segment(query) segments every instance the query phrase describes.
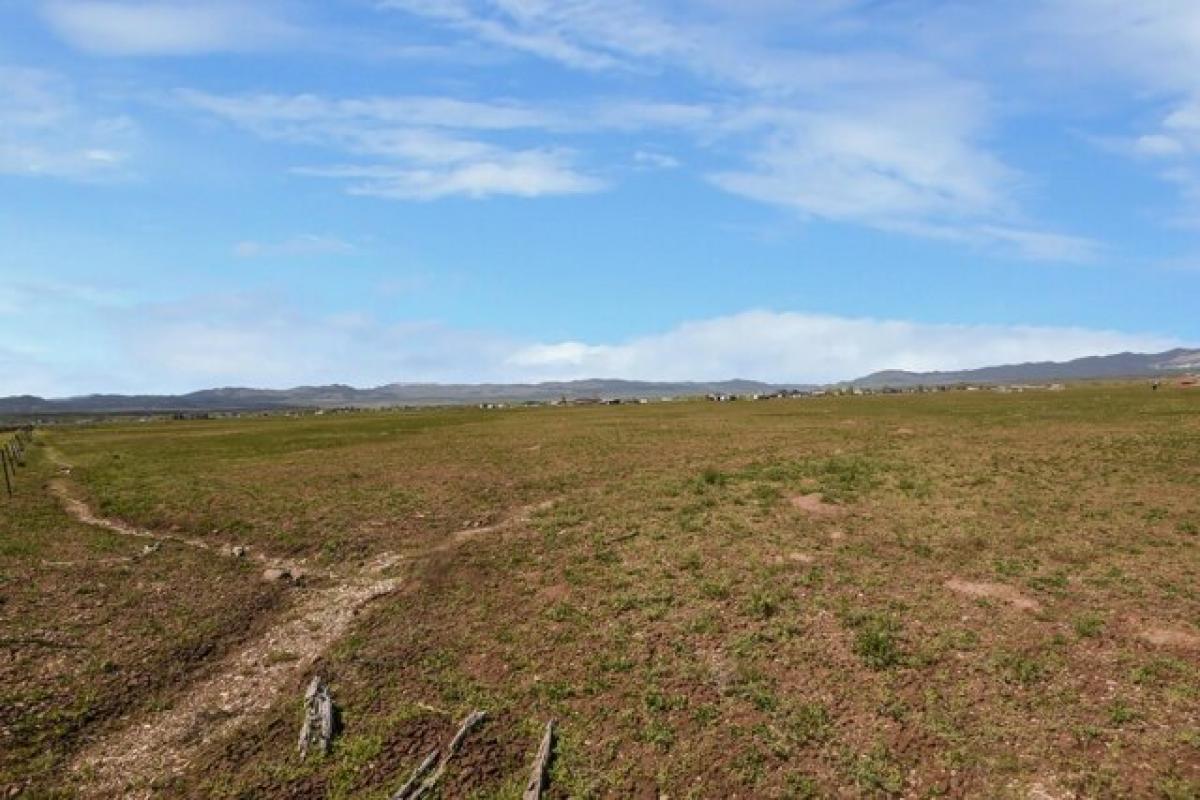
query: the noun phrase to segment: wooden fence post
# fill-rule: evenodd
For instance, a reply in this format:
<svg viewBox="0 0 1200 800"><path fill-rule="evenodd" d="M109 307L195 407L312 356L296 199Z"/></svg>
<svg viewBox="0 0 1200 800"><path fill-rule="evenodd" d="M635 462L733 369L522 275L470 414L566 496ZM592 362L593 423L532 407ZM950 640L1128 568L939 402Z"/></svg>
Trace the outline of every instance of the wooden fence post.
<svg viewBox="0 0 1200 800"><path fill-rule="evenodd" d="M12 484L9 477L7 456L0 450L0 464L3 468L5 482L7 490L8 496L11 497L13 493Z"/></svg>

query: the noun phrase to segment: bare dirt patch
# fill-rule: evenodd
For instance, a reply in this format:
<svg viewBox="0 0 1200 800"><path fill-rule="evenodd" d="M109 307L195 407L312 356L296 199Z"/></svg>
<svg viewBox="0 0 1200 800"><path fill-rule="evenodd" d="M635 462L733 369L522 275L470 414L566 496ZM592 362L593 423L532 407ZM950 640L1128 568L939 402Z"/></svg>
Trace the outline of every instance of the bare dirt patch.
<svg viewBox="0 0 1200 800"><path fill-rule="evenodd" d="M1150 628L1139 632L1140 638L1156 646L1173 647L1194 650L1200 649L1200 635L1193 634L1175 629L1159 628Z"/></svg>
<svg viewBox="0 0 1200 800"><path fill-rule="evenodd" d="M71 474L71 468L54 448L47 447L47 454L52 461L60 466L60 476L53 479L48 484L50 492L59 500L64 510L77 521L83 524L103 528L120 535L149 540L155 545L171 542L224 557L235 558L249 558L265 566L264 580L275 580L268 573L277 572L282 575L298 576L310 573L310 569L304 561L289 561L273 557L241 545L231 545L225 546L171 532L152 531L128 523L123 520L103 516L94 511L75 491L65 478Z"/></svg>
<svg viewBox="0 0 1200 800"><path fill-rule="evenodd" d="M396 591L403 581L382 575L404 559L387 552L369 562L357 576L341 576L336 586L320 588L301 587L299 599L283 619L219 665L212 676L192 687L169 708L147 718L137 717L126 720L122 729L80 753L72 766L80 781L81 797L150 797L152 784L185 773L206 741L223 738L252 719L265 713L284 689L300 680L329 646L344 634L361 607L375 598ZM242 557L237 551L169 533L161 534L98 515L59 478L50 487L70 515L81 522L133 537L180 543L222 557ZM528 521L532 514L552 507L553 499L519 509L496 524L456 531L428 552L444 553L481 535L502 531ZM308 567L255 553L252 557L269 566L263 574L305 575ZM332 573L321 577L338 578Z"/></svg>
<svg viewBox="0 0 1200 800"><path fill-rule="evenodd" d="M842 507L825 501L820 493L814 494L804 494L792 496L789 501L793 508L817 517L831 517L841 515L846 510Z"/></svg>
<svg viewBox="0 0 1200 800"><path fill-rule="evenodd" d="M952 591L972 597L1002 601L1022 610L1029 611L1035 611L1040 610L1040 605L1037 601L1022 594L1014 588L1005 584L986 582L974 582L956 578L946 581L945 586Z"/></svg>
<svg viewBox="0 0 1200 800"><path fill-rule="evenodd" d="M226 660L212 677L191 688L173 706L146 719L130 719L123 730L84 751L73 766L82 779L82 797L151 796L145 785L184 772L204 740L222 737L271 707L281 689L296 682L329 645L344 633L359 608L369 600L398 588L399 579L360 582L307 593L281 622Z"/></svg>

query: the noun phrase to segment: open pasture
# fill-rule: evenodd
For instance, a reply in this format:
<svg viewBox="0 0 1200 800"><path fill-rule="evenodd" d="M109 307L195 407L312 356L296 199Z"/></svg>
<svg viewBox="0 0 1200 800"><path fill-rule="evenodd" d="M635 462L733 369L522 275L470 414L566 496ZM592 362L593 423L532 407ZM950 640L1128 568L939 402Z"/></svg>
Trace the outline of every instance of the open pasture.
<svg viewBox="0 0 1200 800"><path fill-rule="evenodd" d="M0 782L42 796L101 795L104 747L159 724L207 683L230 678L239 650L257 647L279 682L217 736L190 729L158 745L182 754L168 775L129 769L129 786L161 797L388 797L472 708L489 712L440 783L441 797L519 797L546 719L559 722L548 797L1196 797L1200 790L1200 392L1104 384L1004 395L989 392L501 410L462 408L195 421L122 422L40 429L15 498L0 510ZM326 593L366 573L393 582L341 620L313 622L319 653L270 634ZM304 685L318 672L329 682L343 725L329 755L300 761L294 751ZM148 553L144 541L75 521L62 510L66 491L103 517L170 537ZM296 579L263 581L264 562L285 559ZM237 546L254 557L226 557Z"/></svg>

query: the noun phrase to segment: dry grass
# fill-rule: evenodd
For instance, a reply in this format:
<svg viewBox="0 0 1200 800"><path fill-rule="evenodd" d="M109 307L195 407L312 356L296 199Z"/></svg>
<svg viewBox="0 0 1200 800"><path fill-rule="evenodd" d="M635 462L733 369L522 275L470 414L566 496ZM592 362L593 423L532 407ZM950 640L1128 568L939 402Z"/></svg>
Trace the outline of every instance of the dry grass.
<svg viewBox="0 0 1200 800"><path fill-rule="evenodd" d="M448 775L445 796L516 797L546 717L559 718L562 738L552 780L554 797L1031 796L1194 796L1200 788L1200 662L1192 642L1200 632L1200 394L1093 385L1056 394L969 394L486 412L468 409L261 420L99 426L50 432L98 509L130 522L344 567L390 552L409 556L406 590L371 605L318 664L343 708L345 731L329 758L298 764L292 753L301 683L240 736L210 743L189 772L160 788L164 797L385 797L467 708L487 707L492 718ZM48 628L59 614L28 597L22 613ZM149 580L141 563L121 566L129 586ZM817 496L837 513L814 513L792 498ZM131 621L111 612L99 623L118 636ZM102 607L126 601L114 584L98 595ZM205 599L192 595L169 600L194 614ZM482 530L453 549L439 546L464 529ZM209 635L218 642L230 623L217 612ZM23 759L8 760L14 775L36 774ZM79 686L102 680L68 666ZM229 585L264 591L252 575ZM97 536L63 526L63 540Z"/></svg>

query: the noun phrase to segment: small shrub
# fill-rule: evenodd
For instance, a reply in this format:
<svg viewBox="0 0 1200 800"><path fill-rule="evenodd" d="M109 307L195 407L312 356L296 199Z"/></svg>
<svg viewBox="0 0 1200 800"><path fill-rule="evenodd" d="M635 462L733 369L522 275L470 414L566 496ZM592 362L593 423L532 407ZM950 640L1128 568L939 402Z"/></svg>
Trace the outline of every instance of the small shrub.
<svg viewBox="0 0 1200 800"><path fill-rule="evenodd" d="M812 742L821 741L827 738L830 732L831 719L827 709L819 703L805 703L788 710L785 716L786 731L792 739L801 744Z"/></svg>
<svg viewBox="0 0 1200 800"><path fill-rule="evenodd" d="M869 753L860 755L853 765L853 776L856 784L866 792L896 795L902 791L904 784L904 774L902 769L884 748L880 747Z"/></svg>
<svg viewBox="0 0 1200 800"><path fill-rule="evenodd" d="M893 617L876 614L857 614L848 616L847 622L855 631L854 651L870 668L878 670L887 669L900 663L902 655L899 641L900 625Z"/></svg>
<svg viewBox="0 0 1200 800"><path fill-rule="evenodd" d="M1006 670L1011 680L1024 686L1029 686L1040 681L1045 677L1047 670L1041 659L1035 654L1025 654L1019 653L1008 655L1002 659L1002 665Z"/></svg>
<svg viewBox="0 0 1200 800"><path fill-rule="evenodd" d="M1118 699L1113 702L1108 708L1109 718L1110 722L1115 726L1120 726L1137 718L1137 713L1122 700Z"/></svg>
<svg viewBox="0 0 1200 800"><path fill-rule="evenodd" d="M767 590L758 590L752 595L748 604L748 609L752 616L764 620L774 617L781 609L782 598L777 593Z"/></svg>
<svg viewBox="0 0 1200 800"><path fill-rule="evenodd" d="M1087 614L1077 618L1074 622L1074 629L1077 635L1082 638L1093 638L1099 635L1104 626L1104 620L1097 615L1093 614Z"/></svg>

